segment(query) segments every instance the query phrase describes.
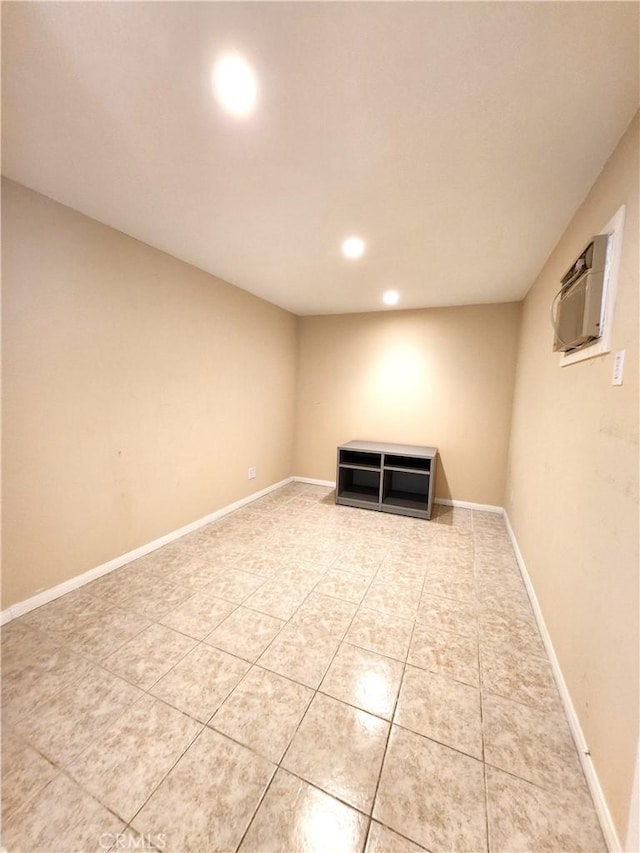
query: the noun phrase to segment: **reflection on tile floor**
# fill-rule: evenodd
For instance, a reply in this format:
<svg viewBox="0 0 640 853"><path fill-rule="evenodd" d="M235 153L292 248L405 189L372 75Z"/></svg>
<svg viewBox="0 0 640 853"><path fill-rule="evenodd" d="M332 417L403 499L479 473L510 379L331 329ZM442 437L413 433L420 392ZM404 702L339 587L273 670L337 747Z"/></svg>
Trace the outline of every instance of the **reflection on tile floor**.
<svg viewBox="0 0 640 853"><path fill-rule="evenodd" d="M2 632L2 848L11 851L91 851L155 849L173 851L367 851L484 851L488 853L606 851L605 845L502 519L489 513L440 507L431 522L336 506L329 489L293 483L5 626Z"/></svg>

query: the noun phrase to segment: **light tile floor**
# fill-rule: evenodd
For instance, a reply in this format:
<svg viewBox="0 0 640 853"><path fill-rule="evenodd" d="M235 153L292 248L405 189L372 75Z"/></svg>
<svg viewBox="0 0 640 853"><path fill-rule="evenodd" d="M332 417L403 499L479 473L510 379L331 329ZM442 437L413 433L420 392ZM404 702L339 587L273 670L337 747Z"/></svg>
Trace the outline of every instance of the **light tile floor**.
<svg viewBox="0 0 640 853"><path fill-rule="evenodd" d="M4 849L11 851L91 851L156 848L174 851L460 851L604 851L606 847L502 519L487 513L441 507L431 522L336 506L331 491L294 483L131 564L10 623L2 632L2 808Z"/></svg>

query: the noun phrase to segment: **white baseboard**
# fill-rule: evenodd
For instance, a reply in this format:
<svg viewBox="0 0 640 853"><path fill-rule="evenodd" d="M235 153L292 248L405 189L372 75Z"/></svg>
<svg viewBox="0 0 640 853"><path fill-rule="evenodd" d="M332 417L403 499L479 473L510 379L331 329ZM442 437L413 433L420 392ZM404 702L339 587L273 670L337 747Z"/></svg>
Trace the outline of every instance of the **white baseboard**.
<svg viewBox="0 0 640 853"><path fill-rule="evenodd" d="M631 800L630 807L625 849L629 853L640 850L640 740L639 738L637 749Z"/></svg>
<svg viewBox="0 0 640 853"><path fill-rule="evenodd" d="M594 803L606 843L611 853L620 853L622 849L618 835L595 769L581 725L558 661L549 632L544 621L544 617L507 513L504 511L505 521L518 564L532 607L539 631L547 652L554 676L583 769Z"/></svg>
<svg viewBox="0 0 640 853"><path fill-rule="evenodd" d="M335 488L336 484L335 481L324 480L313 478L302 477L298 476L294 476L293 479L296 482L330 488Z"/></svg>
<svg viewBox="0 0 640 853"><path fill-rule="evenodd" d="M220 518L293 481L293 477L289 477L213 512L198 520L190 523L161 537L72 578L37 594L0 612L0 626L68 593L167 544Z"/></svg>
<svg viewBox="0 0 640 853"><path fill-rule="evenodd" d="M455 500L435 497L434 499L434 503L440 505L463 508L479 511L489 512L501 515L504 513L504 509L500 506L484 504L466 501Z"/></svg>

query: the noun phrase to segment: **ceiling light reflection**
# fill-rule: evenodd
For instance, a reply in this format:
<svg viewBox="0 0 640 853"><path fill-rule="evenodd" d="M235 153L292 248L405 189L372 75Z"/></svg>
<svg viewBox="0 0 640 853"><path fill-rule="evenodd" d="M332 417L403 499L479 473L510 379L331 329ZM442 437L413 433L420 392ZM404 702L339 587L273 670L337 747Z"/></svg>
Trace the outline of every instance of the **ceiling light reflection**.
<svg viewBox="0 0 640 853"><path fill-rule="evenodd" d="M309 853L326 853L330 851L352 850L357 848L359 825L353 818L350 811L337 802L333 804L327 796L318 791L309 792L307 804L301 819L295 845L295 849L303 850Z"/></svg>

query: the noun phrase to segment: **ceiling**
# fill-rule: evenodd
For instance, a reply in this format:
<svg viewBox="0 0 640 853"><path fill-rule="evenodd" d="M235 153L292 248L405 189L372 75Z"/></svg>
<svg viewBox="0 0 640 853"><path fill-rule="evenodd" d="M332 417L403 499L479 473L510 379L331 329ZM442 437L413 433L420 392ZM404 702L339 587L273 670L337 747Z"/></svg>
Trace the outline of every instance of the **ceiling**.
<svg viewBox="0 0 640 853"><path fill-rule="evenodd" d="M267 3L38 3L4 3L3 8L3 171L8 177L298 314L383 310L381 292L392 287L400 292L399 308L521 300L638 108L638 4L601 2ZM257 109L241 120L225 113L212 95L211 74L215 60L229 50L240 51L255 70L259 87ZM355 233L367 242L363 258L348 262L339 251L342 240Z"/></svg>

